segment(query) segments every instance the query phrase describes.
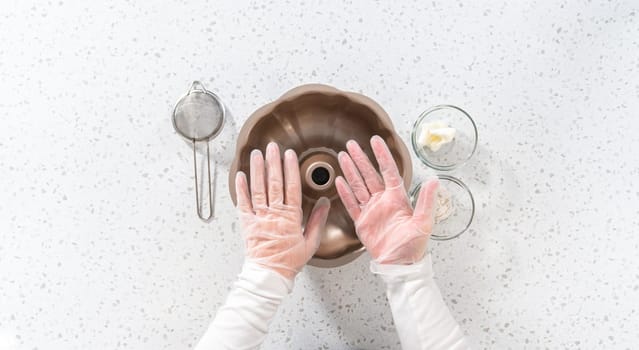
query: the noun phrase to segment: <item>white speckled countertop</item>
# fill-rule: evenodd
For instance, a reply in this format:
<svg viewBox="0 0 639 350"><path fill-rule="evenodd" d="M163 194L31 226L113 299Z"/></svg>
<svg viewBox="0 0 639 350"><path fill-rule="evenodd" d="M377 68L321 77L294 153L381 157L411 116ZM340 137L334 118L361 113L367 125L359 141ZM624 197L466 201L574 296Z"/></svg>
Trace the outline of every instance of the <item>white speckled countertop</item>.
<svg viewBox="0 0 639 350"><path fill-rule="evenodd" d="M376 100L389 112L405 142L415 117L429 106L446 102L464 107L477 121L481 145L473 161L455 173L472 188L479 208L471 231L453 242L431 243L437 279L447 302L478 349L524 348L629 349L639 345L639 191L639 4L635 1L593 2L539 1L518 5L495 1L456 2L274 1L103 2L69 1L36 2L8 0L0 15L0 349L187 349L197 343L242 265L243 251L227 188L228 163L233 149L232 126L212 146L216 147L216 220L206 224L195 217L190 147L173 132L169 117L172 106L193 79L199 79L222 97L239 126L253 110L300 83L319 82L364 93ZM399 345L381 283L369 273L366 255L345 267L330 270L307 268L277 316L264 349L397 349Z"/></svg>

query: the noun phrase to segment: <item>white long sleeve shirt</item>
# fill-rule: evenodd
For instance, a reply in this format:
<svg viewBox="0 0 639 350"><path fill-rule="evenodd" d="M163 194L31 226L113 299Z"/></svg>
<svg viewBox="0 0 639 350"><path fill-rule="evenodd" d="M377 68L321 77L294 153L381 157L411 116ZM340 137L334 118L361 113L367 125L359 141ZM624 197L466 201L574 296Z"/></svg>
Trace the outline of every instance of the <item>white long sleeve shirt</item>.
<svg viewBox="0 0 639 350"><path fill-rule="evenodd" d="M387 286L386 292L402 347L405 350L445 349L450 350L466 349L470 348L461 329L452 316L441 295L438 287L435 283L430 253L419 262L411 265L385 265L371 262L371 271L381 276Z"/></svg>
<svg viewBox="0 0 639 350"><path fill-rule="evenodd" d="M433 278L432 263L429 254L421 261L412 265L384 265L371 262L371 271L381 276L387 286L387 295L403 350L426 349L468 349L469 347L459 326L453 318L444 302ZM293 282L275 272L250 262L246 262L239 277L225 303L220 309L206 333L197 345L196 350L231 349L235 350L258 349L268 331L268 326L281 302L292 290Z"/></svg>

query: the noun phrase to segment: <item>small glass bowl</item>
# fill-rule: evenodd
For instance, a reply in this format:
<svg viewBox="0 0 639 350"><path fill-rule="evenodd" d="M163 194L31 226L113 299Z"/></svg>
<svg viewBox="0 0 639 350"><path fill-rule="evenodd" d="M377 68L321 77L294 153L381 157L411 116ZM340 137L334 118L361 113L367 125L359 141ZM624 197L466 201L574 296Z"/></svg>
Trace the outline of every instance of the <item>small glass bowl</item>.
<svg viewBox="0 0 639 350"><path fill-rule="evenodd" d="M448 171L453 170L463 164L471 158L475 152L477 146L478 136L476 125L470 115L460 108L450 105L438 105L427 110L420 115L413 127L411 134L412 147L418 158L426 165L434 169L442 171ZM422 131L423 126L427 123L441 121L445 123L450 127L456 129L456 133L452 142L444 145L434 153L430 148L419 144L417 140Z"/></svg>
<svg viewBox="0 0 639 350"><path fill-rule="evenodd" d="M475 207L474 199L472 194L468 187L460 180L454 177L446 175L438 175L440 184L438 190L438 198L434 199L436 201L434 209L436 217L430 239L443 241L455 238L467 231L474 217ZM410 199L414 208L421 187L421 183L413 188L410 193ZM446 207L448 210L441 208L440 195L444 198L449 198L450 201ZM437 212L442 219L437 220Z"/></svg>

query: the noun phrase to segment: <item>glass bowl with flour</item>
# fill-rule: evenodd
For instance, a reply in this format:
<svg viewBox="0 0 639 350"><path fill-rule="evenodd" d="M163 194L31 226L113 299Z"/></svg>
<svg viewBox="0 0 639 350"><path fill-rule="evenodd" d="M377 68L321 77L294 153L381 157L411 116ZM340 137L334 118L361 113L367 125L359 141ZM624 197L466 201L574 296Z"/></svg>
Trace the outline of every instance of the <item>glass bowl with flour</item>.
<svg viewBox="0 0 639 350"><path fill-rule="evenodd" d="M440 183L435 201L434 212L434 224L431 239L438 240L447 240L455 238L467 231L473 219L475 210L475 205L473 195L467 186L460 180L452 176L437 174ZM410 200L414 208L418 194L421 188L421 184L419 184L410 191Z"/></svg>

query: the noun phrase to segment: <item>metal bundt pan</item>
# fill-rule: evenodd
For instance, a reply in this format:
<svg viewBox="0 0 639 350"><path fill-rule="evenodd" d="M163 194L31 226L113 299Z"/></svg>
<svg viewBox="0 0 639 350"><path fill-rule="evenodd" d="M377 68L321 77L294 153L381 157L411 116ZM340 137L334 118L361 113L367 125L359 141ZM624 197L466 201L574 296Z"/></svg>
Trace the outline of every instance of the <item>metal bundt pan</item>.
<svg viewBox="0 0 639 350"><path fill-rule="evenodd" d="M380 135L387 143L397 163L407 188L411 183L412 167L409 151L395 131L389 116L376 102L361 94L342 91L326 85L310 84L294 88L278 99L256 110L248 119L241 129L238 138L236 151L229 175L229 189L233 202L236 203L234 180L237 171L242 170L249 176L249 153L256 148L264 151L268 142L277 142L282 153L289 148L295 150L299 158L303 189L304 224L314 204L320 197L325 196L331 200L331 208L319 249L308 264L320 267L337 267L352 261L364 252L364 248L355 233L354 226L335 189L334 180L338 175L342 175L337 159L338 152L345 151L346 142L352 139L358 142L376 166L369 141L373 135Z"/></svg>

